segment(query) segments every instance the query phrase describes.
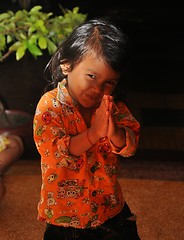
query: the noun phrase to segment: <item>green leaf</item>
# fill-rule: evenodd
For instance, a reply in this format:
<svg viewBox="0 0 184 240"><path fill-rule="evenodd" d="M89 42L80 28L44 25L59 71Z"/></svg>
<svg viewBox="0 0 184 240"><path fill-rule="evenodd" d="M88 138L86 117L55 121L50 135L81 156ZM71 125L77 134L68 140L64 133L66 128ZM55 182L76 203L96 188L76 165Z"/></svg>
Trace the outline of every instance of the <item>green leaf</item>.
<svg viewBox="0 0 184 240"><path fill-rule="evenodd" d="M0 26L0 34L3 34L4 36L5 27L4 26Z"/></svg>
<svg viewBox="0 0 184 240"><path fill-rule="evenodd" d="M9 13L3 13L1 14L0 15L0 21L4 20L10 17L11 17Z"/></svg>
<svg viewBox="0 0 184 240"><path fill-rule="evenodd" d="M39 35L37 34L32 34L29 40L29 44L34 45L38 44L37 43L37 39L38 41Z"/></svg>
<svg viewBox="0 0 184 240"><path fill-rule="evenodd" d="M34 56L41 56L42 54L41 50L35 45L33 44L28 43L27 46L28 49L30 53Z"/></svg>
<svg viewBox="0 0 184 240"><path fill-rule="evenodd" d="M43 33L47 33L48 32L44 24L44 22L41 18L40 20L36 21L35 25L34 25L37 29L42 31Z"/></svg>
<svg viewBox="0 0 184 240"><path fill-rule="evenodd" d="M56 51L57 47L50 39L47 39L47 43L49 54L52 54Z"/></svg>
<svg viewBox="0 0 184 240"><path fill-rule="evenodd" d="M49 18L54 14L51 12L49 14L48 12L46 16L48 17L46 18Z"/></svg>
<svg viewBox="0 0 184 240"><path fill-rule="evenodd" d="M16 60L18 61L19 60L24 56L26 48L25 45L23 45L19 47L18 48L16 52Z"/></svg>
<svg viewBox="0 0 184 240"><path fill-rule="evenodd" d="M8 43L12 42L13 39L12 39L11 35L7 35L7 43L10 44Z"/></svg>
<svg viewBox="0 0 184 240"><path fill-rule="evenodd" d="M23 40L27 39L26 35L22 32L18 35L20 35L21 39L25 39Z"/></svg>
<svg viewBox="0 0 184 240"><path fill-rule="evenodd" d="M30 35L37 30L36 29L34 26L30 26L28 30L28 35Z"/></svg>
<svg viewBox="0 0 184 240"><path fill-rule="evenodd" d="M18 10L15 14L15 20L18 20L26 17L27 15L27 11L25 10Z"/></svg>
<svg viewBox="0 0 184 240"><path fill-rule="evenodd" d="M40 11L42 8L42 6L38 5L39 6L34 6L30 11L30 13L32 13Z"/></svg>
<svg viewBox="0 0 184 240"><path fill-rule="evenodd" d="M0 34L0 50L4 50L6 42L5 36Z"/></svg>
<svg viewBox="0 0 184 240"><path fill-rule="evenodd" d="M47 47L47 41L45 37L41 36L38 41L38 44L41 49L46 49Z"/></svg>
<svg viewBox="0 0 184 240"><path fill-rule="evenodd" d="M73 9L73 13L76 13L74 14L78 13L79 9L79 7L74 7Z"/></svg>
<svg viewBox="0 0 184 240"><path fill-rule="evenodd" d="M21 46L21 42L18 41L16 42L9 47L10 52L11 51L15 51Z"/></svg>

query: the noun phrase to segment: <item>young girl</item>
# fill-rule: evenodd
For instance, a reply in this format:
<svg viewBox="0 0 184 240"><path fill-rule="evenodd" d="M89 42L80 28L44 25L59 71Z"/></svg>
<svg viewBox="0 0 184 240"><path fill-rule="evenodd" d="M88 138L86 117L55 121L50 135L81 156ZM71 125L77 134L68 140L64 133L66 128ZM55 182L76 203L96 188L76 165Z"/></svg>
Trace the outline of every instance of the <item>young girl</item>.
<svg viewBox="0 0 184 240"><path fill-rule="evenodd" d="M122 239L133 240L140 239L137 232L135 217L131 212L122 195L121 188L117 178L119 166L118 156L128 157L133 155L137 149L140 125L132 115L124 103L118 98L123 89L126 58L125 54L127 38L120 30L107 20L95 19L85 22L74 30L72 34L62 42L46 67L45 74L52 84L53 90L49 90L41 97L36 110L34 120L34 137L37 148L41 156L42 182L41 197L38 207L38 219L47 223L44 240L77 240L103 240Z"/></svg>

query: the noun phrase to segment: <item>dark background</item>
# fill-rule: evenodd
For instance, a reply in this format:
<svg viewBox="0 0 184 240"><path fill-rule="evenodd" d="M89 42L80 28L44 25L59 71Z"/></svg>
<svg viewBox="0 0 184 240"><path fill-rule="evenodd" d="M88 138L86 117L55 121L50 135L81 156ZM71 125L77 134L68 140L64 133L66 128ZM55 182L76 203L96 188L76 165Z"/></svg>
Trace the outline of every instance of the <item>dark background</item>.
<svg viewBox="0 0 184 240"><path fill-rule="evenodd" d="M79 8L79 12L88 14L88 19L99 17L108 16L128 35L131 48L131 58L128 82L128 91L133 98L132 111L141 123L143 130L143 141L150 133L154 136L160 127L161 132L166 130L172 133L169 137L175 141L174 148L170 141L167 148L164 144L164 150L184 150L184 133L182 133L184 125L184 18L183 7L175 1L170 4L155 4L155 2L145 1L121 1L113 0L109 1L85 0L65 0L59 1L55 0L45 1L40 1L32 0L29 7L36 5L42 5L45 12L51 11L60 16L61 12L58 3L65 8L71 9L77 5ZM37 103L42 93L45 83L43 79L43 70L50 57L46 55L35 60L29 54L21 60L17 62L14 55L10 56L6 61L0 64L0 98L4 101L6 108L23 110L33 114ZM16 0L13 4L11 0L5 1L0 0L0 12L11 10L15 11L21 8ZM145 106L145 100L136 102L135 95L143 96L147 96L150 102ZM156 141L164 142L162 137L152 136L153 142L147 148L154 145ZM167 139L164 140L168 141L168 133L164 133ZM165 98L169 104L164 105ZM172 104L173 98L178 100ZM157 143L155 149L160 148ZM175 143L179 140L179 146ZM149 96L152 96L151 102ZM177 133L174 132L177 127ZM183 149L181 143L183 140ZM144 140L142 146L144 148ZM178 140L178 133L180 134Z"/></svg>

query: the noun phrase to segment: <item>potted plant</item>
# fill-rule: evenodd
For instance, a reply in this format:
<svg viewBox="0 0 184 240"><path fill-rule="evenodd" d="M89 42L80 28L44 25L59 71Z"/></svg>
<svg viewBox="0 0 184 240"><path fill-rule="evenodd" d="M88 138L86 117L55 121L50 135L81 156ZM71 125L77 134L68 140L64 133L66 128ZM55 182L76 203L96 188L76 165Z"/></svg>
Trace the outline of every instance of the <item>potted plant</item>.
<svg viewBox="0 0 184 240"><path fill-rule="evenodd" d="M56 50L57 46L65 37L69 35L74 28L85 20L87 16L86 14L79 13L79 8L77 7L73 8L73 10L70 10L62 8L63 15L58 16L54 16L52 12L46 13L42 11L42 6L34 6L30 11L23 9L16 12L10 11L0 14L0 61L4 61L11 53L16 52L16 60L20 60L24 56L27 50L35 58L42 55L46 49L50 55Z"/></svg>

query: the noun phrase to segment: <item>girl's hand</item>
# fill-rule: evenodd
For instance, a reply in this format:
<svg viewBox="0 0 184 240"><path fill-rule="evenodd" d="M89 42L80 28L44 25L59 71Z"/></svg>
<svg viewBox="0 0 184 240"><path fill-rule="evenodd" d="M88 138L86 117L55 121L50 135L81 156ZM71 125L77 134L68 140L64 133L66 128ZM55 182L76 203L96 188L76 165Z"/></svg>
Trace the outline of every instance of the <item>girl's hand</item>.
<svg viewBox="0 0 184 240"><path fill-rule="evenodd" d="M118 128L118 126L116 124L114 116L113 107L114 102L112 101L110 101L109 104L109 120L108 131L107 135L109 138L110 139L115 135Z"/></svg>
<svg viewBox="0 0 184 240"><path fill-rule="evenodd" d="M95 117L93 122L89 130L88 131L88 137L90 138L90 142L94 143L98 141L99 139L100 138L108 136L108 137L113 144L118 148L122 148L125 144L125 135L124 131L119 128L116 124L115 117L114 119L113 106L114 102L113 101L113 97L108 95L104 95L104 96L99 107L96 111Z"/></svg>
<svg viewBox="0 0 184 240"><path fill-rule="evenodd" d="M102 99L101 103L98 109L96 110L95 117L93 124L92 123L91 128L94 134L99 138L107 136L109 125L109 105L112 97L107 95L104 95Z"/></svg>

